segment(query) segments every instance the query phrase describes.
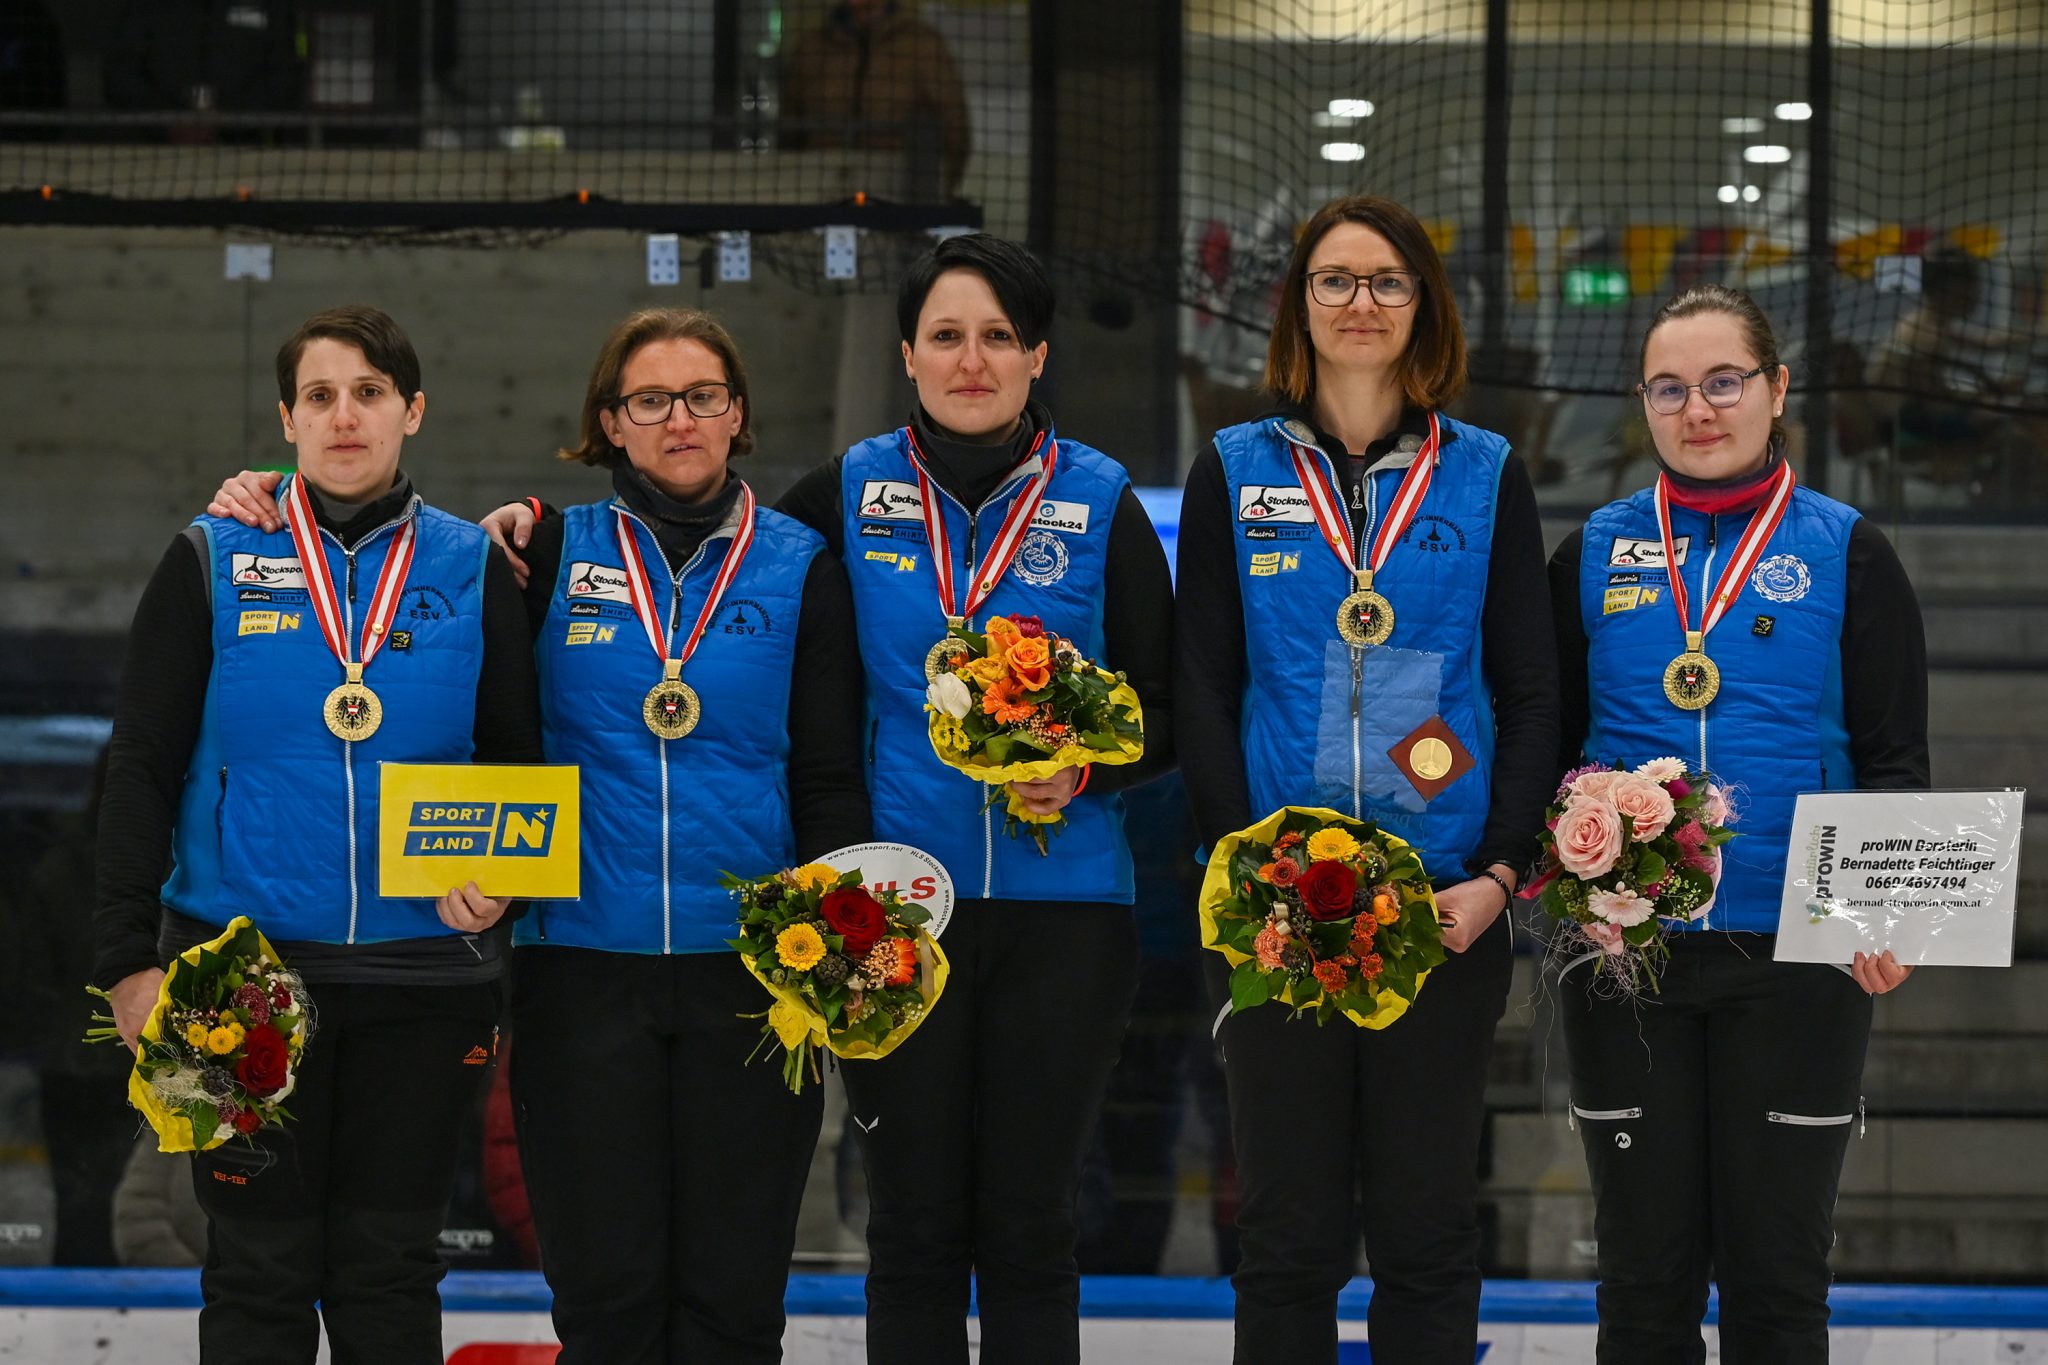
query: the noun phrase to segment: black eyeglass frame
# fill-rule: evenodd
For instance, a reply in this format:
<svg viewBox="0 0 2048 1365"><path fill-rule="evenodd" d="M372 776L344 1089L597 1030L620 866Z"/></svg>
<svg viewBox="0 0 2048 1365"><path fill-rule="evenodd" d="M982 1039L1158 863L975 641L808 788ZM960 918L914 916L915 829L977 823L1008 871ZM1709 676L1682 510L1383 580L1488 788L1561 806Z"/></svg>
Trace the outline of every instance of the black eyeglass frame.
<svg viewBox="0 0 2048 1365"><path fill-rule="evenodd" d="M608 405L611 409L621 411L632 424L643 426L659 425L670 420L674 405L680 400L692 416L700 420L708 420L724 415L731 410L734 400L733 385L723 381L708 381L679 391L641 390L617 396ZM631 406L633 400L658 395L665 397L668 401L658 417L642 418ZM723 395L725 402L714 411L701 411L688 401L688 395L718 389Z"/></svg>

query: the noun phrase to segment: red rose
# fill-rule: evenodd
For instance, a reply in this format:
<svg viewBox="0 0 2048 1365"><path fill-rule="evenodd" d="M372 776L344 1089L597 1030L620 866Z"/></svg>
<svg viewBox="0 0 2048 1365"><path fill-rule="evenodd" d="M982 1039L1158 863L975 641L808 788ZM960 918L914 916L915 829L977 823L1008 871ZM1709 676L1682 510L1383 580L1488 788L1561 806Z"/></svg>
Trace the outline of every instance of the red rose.
<svg viewBox="0 0 2048 1365"><path fill-rule="evenodd" d="M862 887L842 887L829 892L821 899L820 912L832 930L843 938L843 952L857 960L864 959L887 931L887 921L883 907Z"/></svg>
<svg viewBox="0 0 2048 1365"><path fill-rule="evenodd" d="M1041 618L1037 616L1012 613L1009 618L1017 627L1022 638L1040 638L1046 634Z"/></svg>
<svg viewBox="0 0 2048 1365"><path fill-rule="evenodd" d="M266 1024L250 1029L244 1041L244 1056L236 1063L235 1075L245 1091L254 1097L261 1098L275 1093L283 1087L287 1078L289 1061L286 1038L273 1027Z"/></svg>
<svg viewBox="0 0 2048 1365"><path fill-rule="evenodd" d="M1358 878L1355 870L1345 864L1331 860L1313 862L1296 882L1296 888L1311 916L1318 920L1331 921L1349 918L1352 914Z"/></svg>
<svg viewBox="0 0 2048 1365"><path fill-rule="evenodd" d="M262 1118L252 1110L240 1110L233 1119L233 1126L238 1134L247 1135L252 1134L262 1126Z"/></svg>

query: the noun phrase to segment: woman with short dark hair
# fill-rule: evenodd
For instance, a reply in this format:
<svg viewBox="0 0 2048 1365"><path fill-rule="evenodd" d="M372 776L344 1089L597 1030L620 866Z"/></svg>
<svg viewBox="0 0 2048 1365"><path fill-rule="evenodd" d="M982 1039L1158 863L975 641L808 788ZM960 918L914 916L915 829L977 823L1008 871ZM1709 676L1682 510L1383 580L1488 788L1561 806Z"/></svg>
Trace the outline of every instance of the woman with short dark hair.
<svg viewBox="0 0 2048 1365"><path fill-rule="evenodd" d="M383 763L538 762L541 753L534 667L514 580L477 527L422 503L399 458L425 415L418 357L398 324L376 309L348 306L311 317L278 350L279 413L298 465L270 531L204 516L173 540L138 604L117 704L99 839L96 984L110 989L115 1023L132 1044L155 1002L165 963L246 915L308 984L321 1019L296 1073L289 1121L196 1155L191 1175L210 1230L198 1335L206 1365L312 1363L323 1318L335 1361L436 1365L442 1360L438 1241L463 1129L495 1043L508 936L507 901L483 896L474 881L434 902L378 895L379 777Z"/></svg>
<svg viewBox="0 0 2048 1365"><path fill-rule="evenodd" d="M890 1057L841 1070L863 1140L870 1198L867 1354L873 1365L965 1365L970 1286L978 1297L983 1365L1070 1365L1080 1359L1074 1209L1082 1161L1129 1016L1138 976L1133 873L1119 793L1171 768L1168 686L1172 592L1163 550L1121 464L1054 431L1051 414L1031 394L1046 361L1055 296L1042 265L1017 243L974 233L942 241L911 267L897 296L904 365L917 396L907 425L858 444L797 483L780 505L846 552L867 675L869 774L876 836L924 847L945 863L962 897L943 939L953 969L944 1004ZM1068 823L1043 856L1031 840L1006 837L987 790L937 760L927 736L925 658L954 619L980 624L1005 613L1035 616L1108 669L1126 671L1146 708L1145 759L1011 786L1034 813L1064 812ZM941 554L951 563L952 595L932 562Z"/></svg>
<svg viewBox="0 0 2048 1365"><path fill-rule="evenodd" d="M1187 478L1180 530L1175 722L1190 796L1206 846L1288 805L1331 807L1409 841L1434 882L1448 960L1433 971L1408 1014L1382 1032L1292 1019L1277 1005L1218 1016L1242 1192L1236 1326L1239 1365L1336 1360L1336 1296L1354 1272L1361 1221L1374 1284L1368 1319L1375 1356L1404 1365L1468 1365L1474 1356L1480 1283L1476 1202L1486 1066L1510 978L1510 900L1535 843L1554 774L1556 683L1541 576L1542 543L1530 478L1503 438L1441 414L1465 383L1465 347L1448 276L1421 223L1397 202L1362 196L1327 203L1304 225L1282 282L1265 377L1277 404L1266 417L1221 431Z"/></svg>

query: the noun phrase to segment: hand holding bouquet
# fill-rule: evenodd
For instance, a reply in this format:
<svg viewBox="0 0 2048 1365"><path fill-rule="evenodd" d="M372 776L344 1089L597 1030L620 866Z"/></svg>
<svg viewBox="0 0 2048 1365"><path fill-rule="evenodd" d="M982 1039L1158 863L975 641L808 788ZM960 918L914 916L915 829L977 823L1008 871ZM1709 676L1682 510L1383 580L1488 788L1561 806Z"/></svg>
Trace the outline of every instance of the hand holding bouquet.
<svg viewBox="0 0 2048 1365"><path fill-rule="evenodd" d="M1006 828L1012 836L1027 825L1042 855L1049 827L1055 833L1067 818L1061 813L1042 815L1029 811L1016 793L1006 791L1008 783L1043 780L1064 769L1088 765L1131 763L1143 755L1143 722L1139 698L1122 673L1108 674L1085 658L1073 641L1048 633L1037 616L992 617L982 635L956 626L947 638L958 645L927 689L930 739L940 761L994 788L987 804L1006 797Z"/></svg>
<svg viewBox="0 0 2048 1365"><path fill-rule="evenodd" d="M154 1007L142 1029L128 1087L129 1099L158 1132L162 1152L205 1151L291 1117L282 1104L295 1087L297 1065L315 1030L316 1017L304 986L247 917L236 917L218 938L186 951L168 967ZM87 1041L122 1041L110 1017L97 1014Z"/></svg>
<svg viewBox="0 0 2048 1365"><path fill-rule="evenodd" d="M1711 908L1721 869L1720 847L1735 836L1726 795L1703 774L1689 771L1682 760L1666 756L1632 770L1593 765L1568 773L1547 813L1542 872L1521 895L1536 899L1559 926L1552 950L1568 956L1597 951L1596 968L1611 971L1619 989L1630 993L1655 984L1657 967L1670 953L1664 939L1667 925L1699 919Z"/></svg>
<svg viewBox="0 0 2048 1365"><path fill-rule="evenodd" d="M1418 856L1405 841L1327 809L1289 806L1246 830L1224 837L1211 850L1199 908L1205 943L1232 963L1232 1008L1238 1012L1277 999L1325 1024L1340 1013L1361 1027L1381 1029L1399 1017L1415 999L1429 970L1444 960L1434 897Z"/></svg>
<svg viewBox="0 0 2048 1365"><path fill-rule="evenodd" d="M950 964L926 929L927 911L890 890L870 892L858 868L844 873L824 864L810 864L752 880L723 875L720 882L740 901L740 937L727 942L740 951L744 965L776 999L764 1016L763 1043L773 1037L785 1050L783 1075L792 1093L800 1092L806 1072L819 1079L816 1050L821 1045L844 1059L880 1058L911 1035L943 992Z"/></svg>

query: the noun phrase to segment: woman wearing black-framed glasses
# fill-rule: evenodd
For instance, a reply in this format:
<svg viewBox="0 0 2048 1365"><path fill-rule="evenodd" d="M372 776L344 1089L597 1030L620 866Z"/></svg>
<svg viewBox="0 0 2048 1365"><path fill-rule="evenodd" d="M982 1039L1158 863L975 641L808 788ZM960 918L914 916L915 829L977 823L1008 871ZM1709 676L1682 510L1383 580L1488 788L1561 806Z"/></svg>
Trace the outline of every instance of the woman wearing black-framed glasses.
<svg viewBox="0 0 2048 1365"><path fill-rule="evenodd" d="M1745 293L1710 284L1689 289L1661 307L1644 338L1640 385L1660 470L1654 486L1601 509L1561 544L1549 566L1560 657L1564 767L1642 765L1666 757L1740 795L1714 898L1691 922L1675 924L1655 995L1638 998L1610 987L1596 950L1563 964L1558 991L1571 1060L1571 1106L1596 1192L1601 1365L1689 1365L1705 1358L1700 1326L1711 1280L1719 1282L1721 1358L1733 1362L1826 1362L1832 1216L1843 1157L1862 1110L1861 1073L1875 995L1898 987L1913 967L1859 954L1852 968L1772 961L1795 793L1826 788L1925 788L1928 784L1925 643L1913 590L1884 535L1848 507L1796 484L1780 424L1789 382L1769 321Z"/></svg>

